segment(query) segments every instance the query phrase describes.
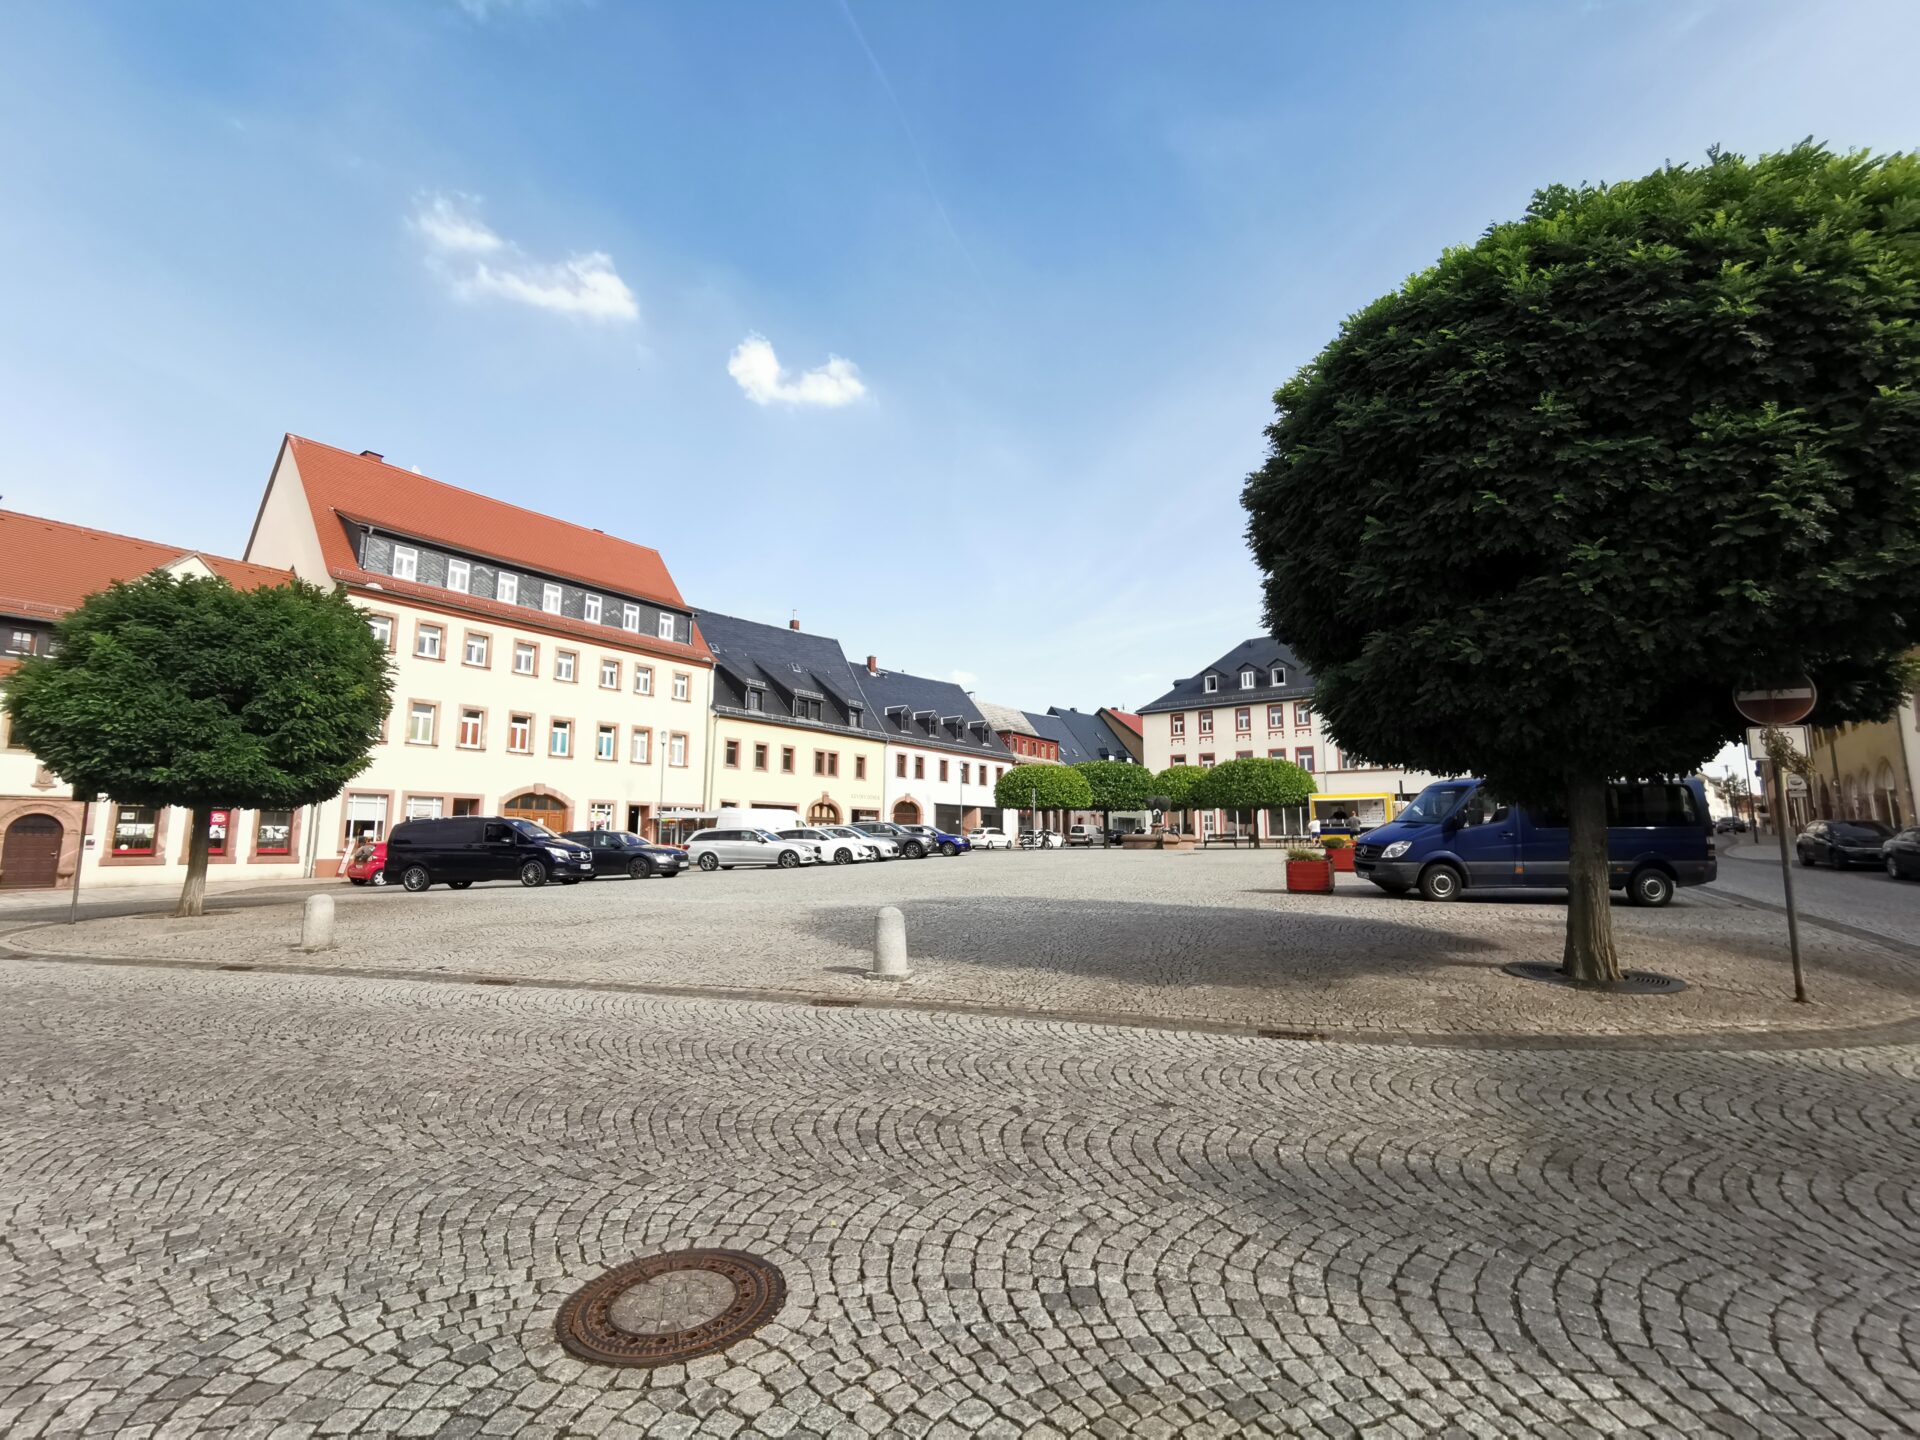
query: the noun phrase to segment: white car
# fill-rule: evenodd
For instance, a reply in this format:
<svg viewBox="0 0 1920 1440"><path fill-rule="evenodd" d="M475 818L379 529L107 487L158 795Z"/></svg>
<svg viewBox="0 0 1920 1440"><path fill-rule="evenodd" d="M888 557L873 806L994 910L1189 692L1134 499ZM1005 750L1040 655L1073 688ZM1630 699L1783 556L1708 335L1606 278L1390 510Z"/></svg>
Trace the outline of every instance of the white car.
<svg viewBox="0 0 1920 1440"><path fill-rule="evenodd" d="M702 870L732 869L738 866L775 866L789 869L820 862L811 843L782 840L772 832L752 829L714 829L699 831L687 841L688 858Z"/></svg>
<svg viewBox="0 0 1920 1440"><path fill-rule="evenodd" d="M971 830L967 836L974 848L986 850L997 849L1009 849L1013 847L1013 842L1002 829L995 827L984 827Z"/></svg>
<svg viewBox="0 0 1920 1440"><path fill-rule="evenodd" d="M782 839L811 846L817 859L823 863L846 864L861 860L878 858L866 837L847 838L826 827L802 827L775 832Z"/></svg>
<svg viewBox="0 0 1920 1440"><path fill-rule="evenodd" d="M887 860L899 858L900 851L897 842L885 836L870 835L849 826L830 825L812 827L830 836L851 842L858 848L855 855L856 860Z"/></svg>

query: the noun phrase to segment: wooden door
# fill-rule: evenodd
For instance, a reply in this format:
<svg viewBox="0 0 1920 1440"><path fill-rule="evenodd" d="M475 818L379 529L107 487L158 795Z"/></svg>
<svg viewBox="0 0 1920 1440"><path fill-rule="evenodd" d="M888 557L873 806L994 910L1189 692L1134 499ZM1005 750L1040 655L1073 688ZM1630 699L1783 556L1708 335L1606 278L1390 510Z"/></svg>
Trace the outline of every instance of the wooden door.
<svg viewBox="0 0 1920 1440"><path fill-rule="evenodd" d="M0 889L52 888L57 882L58 862L64 837L64 828L56 818L42 815L28 815L16 819L6 830L4 842L0 842Z"/></svg>
<svg viewBox="0 0 1920 1440"><path fill-rule="evenodd" d="M524 819L538 823L557 833L568 828L569 807L562 800L549 795L529 792L511 798L503 805L502 814L508 817Z"/></svg>

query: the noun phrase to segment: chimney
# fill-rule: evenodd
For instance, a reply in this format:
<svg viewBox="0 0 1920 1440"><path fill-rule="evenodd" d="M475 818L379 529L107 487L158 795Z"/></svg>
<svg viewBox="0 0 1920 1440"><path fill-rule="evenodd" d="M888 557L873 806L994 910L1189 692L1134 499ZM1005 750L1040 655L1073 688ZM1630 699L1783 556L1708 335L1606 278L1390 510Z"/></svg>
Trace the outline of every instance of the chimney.
<svg viewBox="0 0 1920 1440"><path fill-rule="evenodd" d="M360 453L362 458L367 458L377 462L383 461L383 457L382 453L369 450L364 450Z"/></svg>
<svg viewBox="0 0 1920 1440"><path fill-rule="evenodd" d="M877 676L878 672L877 657L871 654L866 659L866 664L869 674Z"/></svg>
<svg viewBox="0 0 1920 1440"><path fill-rule="evenodd" d="M800 631L801 627L800 623L797 617L790 619L789 625L791 630L795 632Z"/></svg>

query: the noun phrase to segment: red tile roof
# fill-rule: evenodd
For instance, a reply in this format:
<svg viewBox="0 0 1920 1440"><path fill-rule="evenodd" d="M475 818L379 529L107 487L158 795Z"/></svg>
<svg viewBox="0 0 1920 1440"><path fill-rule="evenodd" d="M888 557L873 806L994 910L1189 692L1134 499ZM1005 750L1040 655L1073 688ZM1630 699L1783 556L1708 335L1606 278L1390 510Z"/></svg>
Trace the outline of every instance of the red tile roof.
<svg viewBox="0 0 1920 1440"><path fill-rule="evenodd" d="M1123 723L1137 735L1143 736L1143 726L1140 717L1136 714L1109 708L1106 713Z"/></svg>
<svg viewBox="0 0 1920 1440"><path fill-rule="evenodd" d="M0 511L0 613L51 620L77 607L85 597L119 580L132 580L187 556L197 557L214 572L242 589L285 583L294 578L288 571L14 512Z"/></svg>
<svg viewBox="0 0 1920 1440"><path fill-rule="evenodd" d="M441 482L373 457L349 452L294 435L285 438L294 456L329 568L338 579L357 581L363 578L340 517L616 592L620 592L683 609L685 604L657 550Z"/></svg>

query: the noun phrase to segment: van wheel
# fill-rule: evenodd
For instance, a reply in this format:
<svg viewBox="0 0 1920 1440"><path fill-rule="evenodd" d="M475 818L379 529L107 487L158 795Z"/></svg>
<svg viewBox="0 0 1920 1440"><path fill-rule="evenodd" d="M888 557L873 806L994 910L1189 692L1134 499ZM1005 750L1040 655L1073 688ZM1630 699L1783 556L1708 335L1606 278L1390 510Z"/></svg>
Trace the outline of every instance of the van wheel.
<svg viewBox="0 0 1920 1440"><path fill-rule="evenodd" d="M456 881L448 882L449 888L453 890L464 890L470 887L474 882L470 880Z"/></svg>
<svg viewBox="0 0 1920 1440"><path fill-rule="evenodd" d="M1638 906L1657 908L1667 905L1673 897L1675 887L1672 879L1663 871L1649 866L1636 872L1628 882L1627 893L1630 903Z"/></svg>
<svg viewBox="0 0 1920 1440"><path fill-rule="evenodd" d="M424 866L415 865L407 868L403 873L402 882L404 888L410 892L423 892L431 886L430 874Z"/></svg>
<svg viewBox="0 0 1920 1440"><path fill-rule="evenodd" d="M539 861L529 860L520 867L519 878L522 885L530 888L542 886L546 883L548 875L547 868Z"/></svg>
<svg viewBox="0 0 1920 1440"><path fill-rule="evenodd" d="M1462 878L1458 870L1450 864L1440 863L1428 867L1422 874L1419 881L1419 887L1422 897L1431 901L1451 901L1456 899L1462 887Z"/></svg>
<svg viewBox="0 0 1920 1440"><path fill-rule="evenodd" d="M798 854L790 850L782 852L778 858L777 865L781 868L785 869L798 868L800 861Z"/></svg>
<svg viewBox="0 0 1920 1440"><path fill-rule="evenodd" d="M844 865L850 863L853 857L851 851L844 846L835 851L832 862L836 865Z"/></svg>
<svg viewBox="0 0 1920 1440"><path fill-rule="evenodd" d="M698 860L698 865L703 871L712 872L719 868L718 857L711 853L703 853Z"/></svg>
<svg viewBox="0 0 1920 1440"><path fill-rule="evenodd" d="M644 858L636 858L629 863L628 872L630 877L637 880L647 878L653 874L653 867L651 862Z"/></svg>

